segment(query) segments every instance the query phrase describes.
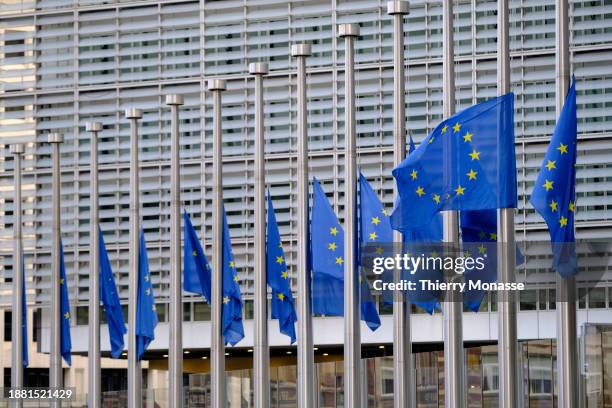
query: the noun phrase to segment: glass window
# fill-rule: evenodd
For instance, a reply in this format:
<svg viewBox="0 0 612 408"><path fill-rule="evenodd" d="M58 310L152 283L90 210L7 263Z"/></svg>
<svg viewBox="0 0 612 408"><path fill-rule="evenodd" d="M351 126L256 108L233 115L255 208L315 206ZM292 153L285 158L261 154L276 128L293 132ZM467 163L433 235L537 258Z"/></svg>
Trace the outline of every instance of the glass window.
<svg viewBox="0 0 612 408"><path fill-rule="evenodd" d="M520 310L527 311L536 310L536 302L537 294L536 290L524 290L519 292L519 302Z"/></svg>
<svg viewBox="0 0 612 408"><path fill-rule="evenodd" d="M604 308L606 307L606 288L593 288L589 289L588 296L588 302L589 308L593 309Z"/></svg>
<svg viewBox="0 0 612 408"><path fill-rule="evenodd" d="M4 313L4 341L8 342L12 341L12 314L11 310L5 310Z"/></svg>
<svg viewBox="0 0 612 408"><path fill-rule="evenodd" d="M162 303L159 303L155 305L158 319L159 322L165 322L166 320L166 304Z"/></svg>
<svg viewBox="0 0 612 408"><path fill-rule="evenodd" d="M245 319L253 319L254 315L254 305L253 300L245 300L244 302L243 317Z"/></svg>
<svg viewBox="0 0 612 408"><path fill-rule="evenodd" d="M556 289L552 289L552 288L548 290L548 306L549 310L555 310L556 308Z"/></svg>
<svg viewBox="0 0 612 408"><path fill-rule="evenodd" d="M183 321L189 322L190 320L191 322L191 307L192 303L190 302L186 302L188 303L183 303Z"/></svg>
<svg viewBox="0 0 612 408"><path fill-rule="evenodd" d="M585 309L587 305L587 289L585 288L578 288L578 309Z"/></svg>
<svg viewBox="0 0 612 408"><path fill-rule="evenodd" d="M193 304L194 306L194 321L209 321L211 318L211 312L210 305L204 302L197 302Z"/></svg>
<svg viewBox="0 0 612 408"><path fill-rule="evenodd" d="M76 324L79 325L87 325L88 323L88 307L86 306L80 306L76 308Z"/></svg>

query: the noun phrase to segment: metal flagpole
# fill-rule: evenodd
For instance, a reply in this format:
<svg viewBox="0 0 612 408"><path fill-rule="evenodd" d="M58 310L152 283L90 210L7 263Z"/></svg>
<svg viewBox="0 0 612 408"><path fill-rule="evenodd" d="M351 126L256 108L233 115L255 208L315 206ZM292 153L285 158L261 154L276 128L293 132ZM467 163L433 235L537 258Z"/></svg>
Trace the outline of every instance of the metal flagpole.
<svg viewBox="0 0 612 408"><path fill-rule="evenodd" d="M450 298L445 301L443 306L444 324L444 364L445 386L445 408L465 407L463 379L464 360L462 326L462 303L459 299ZM453 42L453 7L452 0L443 0L443 115L446 119L455 113L454 49ZM452 246L459 244L458 211L443 211L444 241Z"/></svg>
<svg viewBox="0 0 612 408"><path fill-rule="evenodd" d="M213 408L226 408L225 368L224 341L222 330L222 300L223 252L222 248L223 234L223 221L222 216L223 196L222 173L222 137L221 92L226 90L226 80L215 79L208 82L208 90L213 93L213 115L214 119L213 128L213 249L213 262L211 296L212 329L211 346L211 402Z"/></svg>
<svg viewBox="0 0 612 408"><path fill-rule="evenodd" d="M50 350L49 384L51 388L61 388L63 383L62 372L60 313L60 234L61 213L60 208L60 145L63 141L63 135L58 133L50 133L48 136L48 141L52 146L52 236L51 285ZM51 407L57 407L61 406L59 401L51 401Z"/></svg>
<svg viewBox="0 0 612 408"><path fill-rule="evenodd" d="M414 398L413 379L413 363L411 345L410 305L403 293L396 291L393 307L393 328L394 408L400 408L411 407ZM404 16L409 14L409 1L388 1L387 6L387 13L393 16L394 32L393 36L394 46L394 57L393 61L394 73L394 167L398 166L405 158L406 152L405 139L406 141L405 87L404 38ZM401 234L397 230L394 234L394 242L402 242Z"/></svg>
<svg viewBox="0 0 612 408"><path fill-rule="evenodd" d="M298 408L311 408L315 407L314 394L314 367L311 304L311 275L308 269L308 235L309 221L308 207L309 199L308 165L307 107L306 84L306 57L311 56L311 46L307 44L294 44L291 48L291 54L297 61L297 129L298 135L297 156L298 166L297 189L298 232L297 249L297 278L298 288L297 295L298 311L297 374Z"/></svg>
<svg viewBox="0 0 612 408"><path fill-rule="evenodd" d="M136 326L137 312L136 307L137 303L139 260L139 235L140 231L139 198L139 173L138 150L138 120L142 118L142 110L132 108L125 111L126 118L130 120L130 128L131 132L130 141L130 200L129 263L129 282L128 299L129 303L128 312L128 408L140 408L142 404L141 374L141 366L137 355Z"/></svg>
<svg viewBox="0 0 612 408"><path fill-rule="evenodd" d="M89 308L89 336L88 359L88 407L93 408L101 408L101 372L100 349L100 286L99 241L98 229L99 225L99 206L98 198L99 194L98 171L98 134L102 129L102 124L98 122L86 122L86 131L91 133L90 160L90 275Z"/></svg>
<svg viewBox="0 0 612 408"><path fill-rule="evenodd" d="M264 124L264 103L263 76L268 73L268 63L250 63L249 68L249 73L255 76L255 204L255 271L256 275L255 284L254 315L255 335L253 361L254 371L254 408L269 408L269 355L267 313L266 247L265 214L265 168L264 149L265 145Z"/></svg>
<svg viewBox="0 0 612 408"><path fill-rule="evenodd" d="M345 325L344 336L344 407L349 408L360 408L360 372L361 350L360 327L360 295L355 256L356 252L356 227L355 223L356 215L356 142L354 56L354 39L359 36L359 24L340 24L339 29L339 36L344 38L345 42L345 181L345 231L344 254L344 321Z"/></svg>
<svg viewBox="0 0 612 408"><path fill-rule="evenodd" d="M11 386L14 390L23 388L23 356L24 340L22 328L23 322L22 306L25 295L22 290L24 282L23 269L22 215L22 196L21 192L22 184L22 156L24 153L24 144L16 144L11 146L11 152L14 156L14 208L15 220L13 228L14 253L13 258L13 293L12 316L12 355ZM18 399L10 406L19 407L23 406L21 400Z"/></svg>
<svg viewBox="0 0 612 408"><path fill-rule="evenodd" d="M171 108L171 198L171 230L170 253L171 263L170 284L170 301L169 366L169 391L168 400L169 406L179 408L183 406L183 355L182 332L182 322L183 312L182 308L181 231L180 198L180 150L179 117L179 106L183 104L183 99L181 95L172 94L166 95L165 102Z"/></svg>
<svg viewBox="0 0 612 408"><path fill-rule="evenodd" d="M576 304L576 285L574 277L564 278L557 276L557 305L556 309L557 319L558 406L560 408L569 408L578 406L578 398L577 394L578 386L577 351ZM569 48L569 35L568 0L556 0L556 108L557 118L560 114L568 91L571 70Z"/></svg>
<svg viewBox="0 0 612 408"><path fill-rule="evenodd" d="M513 408L517 406L518 388L517 374L518 370L516 292L508 291L499 295L498 302L498 353L500 384L499 397L501 408ZM515 261L515 244L514 209L510 208L498 209L498 224L499 250L497 259L500 281L505 282L516 282ZM509 11L508 0L498 0L498 51L497 62L498 84L498 96L510 92L511 84L511 79L509 45Z"/></svg>

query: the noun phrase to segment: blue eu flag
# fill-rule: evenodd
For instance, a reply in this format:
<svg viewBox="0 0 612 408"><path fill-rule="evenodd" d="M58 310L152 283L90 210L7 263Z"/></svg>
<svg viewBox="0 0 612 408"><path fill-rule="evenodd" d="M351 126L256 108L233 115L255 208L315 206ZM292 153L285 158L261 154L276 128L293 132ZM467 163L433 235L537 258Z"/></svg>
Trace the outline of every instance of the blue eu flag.
<svg viewBox="0 0 612 408"><path fill-rule="evenodd" d="M155 339L154 331L158 321L154 300L153 289L149 269L145 238L143 229L141 229L140 240L138 275L137 310L136 324L137 356L140 361L150 343Z"/></svg>
<svg viewBox="0 0 612 408"><path fill-rule="evenodd" d="M577 261L574 247L575 195L575 188L576 172L575 167L577 152L577 124L576 101L575 79L573 79L562 110L558 120L530 199L533 206L544 219L549 229L553 251L553 257L552 268L563 277L574 276L577 272Z"/></svg>
<svg viewBox="0 0 612 408"><path fill-rule="evenodd" d="M63 358L70 367L71 364L71 346L70 323L71 316L67 284L66 270L65 266L63 244L60 239L60 309L61 317L60 321L61 335L60 344L61 354Z"/></svg>
<svg viewBox="0 0 612 408"><path fill-rule="evenodd" d="M208 302L210 302L211 296L211 269L198 238L194 228L187 213L185 211L183 215L184 223L184 290L188 292L196 293L202 296Z"/></svg>
<svg viewBox="0 0 612 408"><path fill-rule="evenodd" d="M421 228L430 224L436 213L445 210L474 210L516 207L517 201L516 186L516 170L513 123L513 105L514 95L510 93L473 106L441 122L418 148L393 171L399 192L400 204L396 209L402 212L392 219L392 227L402 232Z"/></svg>
<svg viewBox="0 0 612 408"><path fill-rule="evenodd" d="M22 306L21 304L22 312L22 336L23 340L22 353L22 363L24 367L28 367L29 363L28 345L27 328L27 304L26 297L25 274L25 267L24 262L22 257Z"/></svg>
<svg viewBox="0 0 612 408"><path fill-rule="evenodd" d="M416 147L411 134L410 136L409 134L409 149L408 153L410 154L414 152L416 149Z"/></svg>
<svg viewBox="0 0 612 408"><path fill-rule="evenodd" d="M231 247L231 242L225 209L223 206L223 240L222 244L223 248L223 296L222 300L223 334L225 343L233 346L244 338L244 331L242 317L242 303L239 282L234 259Z"/></svg>
<svg viewBox="0 0 612 408"><path fill-rule="evenodd" d="M119 358L124 348L124 336L127 331L117 290L113 273L103 237L102 230L98 228L99 239L100 285L100 296L103 304L108 325L111 350L111 354L113 358Z"/></svg>
<svg viewBox="0 0 612 408"><path fill-rule="evenodd" d="M311 231L312 292L313 312L329 316L344 316L344 233L333 210L326 197L318 180L313 178L313 201ZM372 331L380 325L380 320L375 308L374 300L370 298L361 303L361 317Z"/></svg>
<svg viewBox="0 0 612 408"><path fill-rule="evenodd" d="M267 233L266 252L267 282L272 290L272 318L279 320L280 332L290 337L292 344L296 341L295 323L297 319L293 297L290 285L290 281L285 258L272 201L268 191Z"/></svg>

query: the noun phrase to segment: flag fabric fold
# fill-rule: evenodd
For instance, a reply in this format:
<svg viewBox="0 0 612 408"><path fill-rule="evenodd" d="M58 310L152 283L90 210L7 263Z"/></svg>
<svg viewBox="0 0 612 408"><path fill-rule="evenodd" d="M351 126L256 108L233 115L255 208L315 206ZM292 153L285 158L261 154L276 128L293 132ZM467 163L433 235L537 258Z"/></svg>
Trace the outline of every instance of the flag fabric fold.
<svg viewBox="0 0 612 408"><path fill-rule="evenodd" d="M446 210L473 210L503 208L513 208L517 206L516 171L513 119L514 95L509 93L473 106L443 121L434 130L413 153L408 156L392 173L396 180L400 203L396 208L392 223L393 228L402 232L423 228L429 224L438 212Z"/></svg>
<svg viewBox="0 0 612 408"><path fill-rule="evenodd" d="M64 256L63 245L60 239L60 310L61 316L60 320L61 322L60 326L61 330L60 337L60 344L61 354L63 358L70 367L71 363L71 342L70 323L71 317L67 283L67 279Z"/></svg>
<svg viewBox="0 0 612 408"><path fill-rule="evenodd" d="M272 318L278 320L280 332L286 335L290 338L292 345L296 340L296 335L295 324L297 317L293 296L290 285L290 278L287 269L286 261L282 247L281 239L271 197L268 191L267 198L268 203L267 222L266 261L267 282L272 290L271 312Z"/></svg>
<svg viewBox="0 0 612 408"><path fill-rule="evenodd" d="M204 253L196 232L186 211L183 213L184 225L184 281L183 285L185 291L198 294L203 296L204 300L210 303L211 295L211 267Z"/></svg>
<svg viewBox="0 0 612 408"><path fill-rule="evenodd" d="M575 239L575 195L577 143L577 120L575 79L574 77L556 125L530 199L532 205L545 221L550 233L553 255L552 268L563 277L570 277L577 273L578 268L574 245Z"/></svg>
<svg viewBox="0 0 612 408"><path fill-rule="evenodd" d="M140 235L139 260L138 267L138 279L136 328L137 354L138 359L141 360L150 343L155 339L155 328L158 322L148 260L144 230L141 228Z"/></svg>
<svg viewBox="0 0 612 408"><path fill-rule="evenodd" d="M124 336L127 332L119 297L117 290L115 281L105 244L102 231L98 228L99 239L100 285L100 296L103 305L108 326L111 349L111 354L113 358L119 358L124 348Z"/></svg>
<svg viewBox="0 0 612 408"><path fill-rule="evenodd" d="M222 244L223 254L223 263L222 267L223 283L222 311L223 335L226 344L235 345L244 338L244 330L242 318L242 302L238 277L231 247L231 241L225 208L223 206L223 240Z"/></svg>

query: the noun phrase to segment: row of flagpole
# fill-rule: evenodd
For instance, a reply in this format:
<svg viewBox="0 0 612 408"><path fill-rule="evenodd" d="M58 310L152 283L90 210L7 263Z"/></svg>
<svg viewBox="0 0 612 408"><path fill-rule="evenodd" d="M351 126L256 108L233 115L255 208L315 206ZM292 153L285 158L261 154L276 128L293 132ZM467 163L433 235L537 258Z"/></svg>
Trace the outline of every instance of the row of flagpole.
<svg viewBox="0 0 612 408"><path fill-rule="evenodd" d="M339 34L345 41L345 156L346 204L344 256L345 260L344 337L345 407L361 406L359 295L358 279L354 273L356 186L356 154L354 64L354 42L359 33L358 24L339 25ZM215 79L208 82L208 89L213 95L213 260L212 297L211 386L213 407L225 407L226 397L224 377L225 364L221 309L222 293L222 143L221 96L226 87L225 80ZM169 405L182 407L182 292L181 283L179 115L178 110L183 101L180 95L168 95L165 102L171 109L171 235ZM143 117L141 109L127 109L125 115L131 124L130 189L130 256L128 330L128 406L140 407L142 402L141 371L136 349L136 302L138 283L139 231L138 121ZM89 122L85 129L91 133L91 276L89 336L89 407L99 407L101 403L99 285L98 209L97 136L102 127L99 122ZM309 44L295 44L290 53L297 59L298 205L298 271L308 270L308 161L306 75L305 60L311 53ZM50 387L62 387L60 338L60 146L63 136L53 132L47 137L52 146L52 261L51 288ZM566 408L575 406L577 385L574 292L575 282L570 278L559 280L558 289L569 300L557 306L559 381L559 406ZM255 293L255 332L254 361L255 407L269 407L269 351L266 314L267 294L265 270L265 242L258 238L255 245L256 284ZM462 305L457 302L444 302L445 407L465 407L462 319ZM312 324L309 274L298 272L298 407L311 408L315 406ZM500 406L506 408L518 405L516 303L508 299L499 302L499 334ZM395 301L394 306L394 407L412 407L415 399L408 301ZM397 166L405 157L405 74L403 30L404 16L408 14L408 1L390 1L387 12L394 18L394 162ZM255 78L255 230L258 237L265 237L263 77L268 73L267 63L255 63L248 70ZM452 0L443 0L443 117L453 116L455 108ZM13 310L18 310L24 295L20 288L23 283L23 254L21 230L21 157L24 151L23 145L14 145L12 152L15 157L15 268ZM567 0L557 0L557 113L561 112L569 78L569 49L567 11ZM515 282L514 235L514 209L498 210L498 234L502 243L498 266L501 281ZM510 91L510 66L508 20L508 0L498 0L498 96ZM23 387L22 353L23 349L22 314L13 312L12 387ZM457 212L444 213L444 240L455 244L459 242Z"/></svg>

